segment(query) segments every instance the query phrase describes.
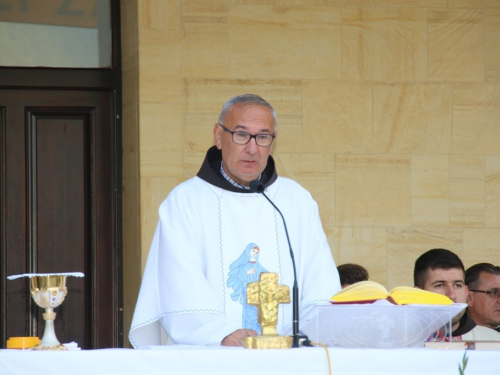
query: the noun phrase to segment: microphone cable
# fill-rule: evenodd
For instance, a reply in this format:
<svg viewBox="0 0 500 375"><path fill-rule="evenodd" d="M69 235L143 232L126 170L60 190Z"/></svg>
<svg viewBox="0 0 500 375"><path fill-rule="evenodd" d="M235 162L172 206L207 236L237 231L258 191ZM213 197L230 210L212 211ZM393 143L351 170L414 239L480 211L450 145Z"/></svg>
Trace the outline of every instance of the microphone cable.
<svg viewBox="0 0 500 375"><path fill-rule="evenodd" d="M309 345L306 346L319 346L324 348L326 352L327 358L328 363L329 375L332 375L331 362L330 358L330 354L328 348L325 344L313 342L307 339Z"/></svg>

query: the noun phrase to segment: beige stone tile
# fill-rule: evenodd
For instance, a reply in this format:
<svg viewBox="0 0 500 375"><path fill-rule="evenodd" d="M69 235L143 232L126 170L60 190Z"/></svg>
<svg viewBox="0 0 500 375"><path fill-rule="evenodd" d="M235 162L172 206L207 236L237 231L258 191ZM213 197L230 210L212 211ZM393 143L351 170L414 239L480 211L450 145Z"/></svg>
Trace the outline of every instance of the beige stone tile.
<svg viewBox="0 0 500 375"><path fill-rule="evenodd" d="M448 0L448 7L463 8L499 8L500 6L500 2L497 0Z"/></svg>
<svg viewBox="0 0 500 375"><path fill-rule="evenodd" d="M381 0L340 0L340 4L339 5L346 8L351 7L357 8L364 7L374 7L378 6Z"/></svg>
<svg viewBox="0 0 500 375"><path fill-rule="evenodd" d="M428 74L429 80L450 81L484 81L484 19L482 10L460 9L429 9L428 14Z"/></svg>
<svg viewBox="0 0 500 375"><path fill-rule="evenodd" d="M138 180L128 181L123 183L123 195L128 197L123 200L123 227L128 229L123 232L124 242L124 247L133 248L133 253L136 253L136 249L138 249L140 245L140 204L139 206L140 198L140 192Z"/></svg>
<svg viewBox="0 0 500 375"><path fill-rule="evenodd" d="M457 154L500 154L500 104L500 84L486 83L458 83L454 85L453 102L453 121L454 125L453 140L453 152Z"/></svg>
<svg viewBox="0 0 500 375"><path fill-rule="evenodd" d="M301 117L301 87L298 81L287 81L273 82L258 80L201 80L187 80L186 85L187 107L186 111L185 130L186 148L193 151L204 152L213 144L213 125L217 123L220 112L224 103L234 96L247 93L254 93L260 95L271 104L277 113L278 125L276 144L273 148L273 152L287 152L300 150L302 140L300 136L302 130Z"/></svg>
<svg viewBox="0 0 500 375"><path fill-rule="evenodd" d="M368 270L369 274L369 279L387 285L386 262L386 241L385 243L386 232L385 228L378 228L360 227L356 228L350 227L325 227L325 231L337 266L346 263L353 263L360 264Z"/></svg>
<svg viewBox="0 0 500 375"><path fill-rule="evenodd" d="M486 208L485 177L485 160L483 155L451 155L449 159L450 165L449 175L450 221L450 226L467 227L481 227L486 225L486 216L485 212Z"/></svg>
<svg viewBox="0 0 500 375"><path fill-rule="evenodd" d="M333 155L321 154L289 153L282 153L274 155L280 167L278 170L279 175L288 177L296 181L309 191L317 203L322 223L325 226L335 226L335 163Z"/></svg>
<svg viewBox="0 0 500 375"><path fill-rule="evenodd" d="M213 128L217 120L218 115L214 113L210 115L209 113L193 112L188 112L186 115L186 124L184 130L184 151L199 152L205 153L210 147L214 145Z"/></svg>
<svg viewBox="0 0 500 375"><path fill-rule="evenodd" d="M220 5L227 5L232 3L232 1L238 1L236 0L181 0L183 6L184 5L205 5L209 6Z"/></svg>
<svg viewBox="0 0 500 375"><path fill-rule="evenodd" d="M273 153L276 154L283 152L298 152L302 151L303 139L302 134L303 130L302 117L302 89L299 81L291 81L287 82L281 81L266 85L266 89L262 93L265 99L269 101L277 113L278 126L277 135L273 149Z"/></svg>
<svg viewBox="0 0 500 375"><path fill-rule="evenodd" d="M276 5L276 0L226 0L226 3L230 5Z"/></svg>
<svg viewBox="0 0 500 375"><path fill-rule="evenodd" d="M337 265L348 263L356 263L356 253L355 255L356 244L354 228L350 227L325 227L325 231L327 235L328 241L335 261Z"/></svg>
<svg viewBox="0 0 500 375"><path fill-rule="evenodd" d="M336 228L334 227L323 226L323 228L327 237L327 239L331 252L336 264L340 264L337 261L336 251L333 250L335 250L333 246L335 242L335 234Z"/></svg>
<svg viewBox="0 0 500 375"><path fill-rule="evenodd" d="M344 226L411 226L411 197L410 188L411 184L410 163L410 157L405 155L337 155L335 164L336 182L336 215L337 225Z"/></svg>
<svg viewBox="0 0 500 375"><path fill-rule="evenodd" d="M139 180L139 158L138 151L131 152L127 152L122 154L122 180L123 184Z"/></svg>
<svg viewBox="0 0 500 375"><path fill-rule="evenodd" d="M183 19L190 17L197 17L201 19L206 18L218 18L222 21L224 21L227 25L228 2L224 0L218 1L217 0L211 1L189 1L183 0L181 5L182 15Z"/></svg>
<svg viewBox="0 0 500 375"><path fill-rule="evenodd" d="M142 263L141 270L141 275L143 273L149 251L150 246L157 224L159 216L158 211L160 205L167 196L171 190L182 181L178 178L163 178L143 177L140 184L141 193L141 259Z"/></svg>
<svg viewBox="0 0 500 375"><path fill-rule="evenodd" d="M450 199L450 226L461 227L482 227L486 225L485 206L485 183L484 179L464 179L450 178L449 183L450 189L449 193Z"/></svg>
<svg viewBox="0 0 500 375"><path fill-rule="evenodd" d="M401 285L414 286L413 275L414 267L416 259L427 251L434 248L444 248L452 251L463 259L463 246L462 229L454 228L442 228L438 229L434 228L409 229L391 228L387 230L387 252L388 274L388 282L389 288Z"/></svg>
<svg viewBox="0 0 500 375"><path fill-rule="evenodd" d="M301 106L299 105L298 107L290 108L288 113L284 109L278 116L278 123L279 123L277 135L273 144L273 153L278 154L282 152L300 152L302 149L303 139L301 136L302 132L301 111L300 113Z"/></svg>
<svg viewBox="0 0 500 375"><path fill-rule="evenodd" d="M275 5L280 6L341 6L344 1L342 0L275 0Z"/></svg>
<svg viewBox="0 0 500 375"><path fill-rule="evenodd" d="M463 232L464 244L464 256L462 259L467 268L477 263L485 262L500 265L500 230L497 228L464 228Z"/></svg>
<svg viewBox="0 0 500 375"><path fill-rule="evenodd" d="M363 265L381 265L386 266L386 228L362 227L355 227L356 251L356 262L357 262Z"/></svg>
<svg viewBox="0 0 500 375"><path fill-rule="evenodd" d="M183 46L182 65L184 78L227 78L229 66L228 61L228 25L227 6L221 5L191 4L187 4L182 6Z"/></svg>
<svg viewBox="0 0 500 375"><path fill-rule="evenodd" d="M122 113L122 129L123 133L122 138L122 146L124 154L134 152L138 152L139 138L139 121L138 110L137 106L132 105L128 106L124 105Z"/></svg>
<svg viewBox="0 0 500 375"><path fill-rule="evenodd" d="M340 78L340 9L332 7L278 7L256 6L230 6L229 11L229 77L234 78L293 79L332 79Z"/></svg>
<svg viewBox="0 0 500 375"><path fill-rule="evenodd" d="M446 7L447 0L379 0L379 6L394 7L401 8L405 7L420 8L439 8Z"/></svg>
<svg viewBox="0 0 500 375"><path fill-rule="evenodd" d="M451 179L485 179L485 160L483 155L450 155L449 160L449 175Z"/></svg>
<svg viewBox="0 0 500 375"><path fill-rule="evenodd" d="M372 153L372 89L370 83L358 82L320 81L304 81L303 86L303 99L302 103L303 113L303 150L307 152L340 153Z"/></svg>
<svg viewBox="0 0 500 375"><path fill-rule="evenodd" d="M182 104L172 103L143 103L141 107L139 135L140 175L144 176L169 177L182 175L182 146L183 142L182 125L183 112L184 108Z"/></svg>
<svg viewBox="0 0 500 375"><path fill-rule="evenodd" d="M123 273L128 276L123 278L124 319L124 331L128 333L141 283L141 255L140 251L141 247L140 216L140 211L139 202L140 198L139 185L138 181L123 181L123 196Z"/></svg>
<svg viewBox="0 0 500 375"><path fill-rule="evenodd" d="M182 102L183 94L182 65L182 34L179 32L171 32L160 30L139 30L139 82L140 102L171 102L173 101Z"/></svg>
<svg viewBox="0 0 500 375"><path fill-rule="evenodd" d="M122 68L123 72L127 68L132 65L136 75L138 71L137 62L138 34L138 29L139 25L138 20L139 15L138 14L139 11L137 2L121 2L120 6L121 14L120 12L121 20L121 48ZM124 85L131 83L124 79L122 83Z"/></svg>
<svg viewBox="0 0 500 375"><path fill-rule="evenodd" d="M486 81L500 81L500 10L496 9L485 9L485 59ZM500 2L499 0L498 5L500 8Z"/></svg>
<svg viewBox="0 0 500 375"><path fill-rule="evenodd" d="M448 191L449 189L448 156L442 155L412 155L411 160L411 191L412 213L412 226L449 226L449 198Z"/></svg>
<svg viewBox="0 0 500 375"><path fill-rule="evenodd" d="M380 83L374 85L373 121L374 125L374 152L379 153L445 154L450 153L452 144L452 89L451 84L444 83L408 84L390 84Z"/></svg>
<svg viewBox="0 0 500 375"><path fill-rule="evenodd" d="M138 69L131 69L128 71L123 73L123 78L131 81L123 85L124 93L122 96L122 104L123 108L122 113L122 122L129 122L133 125L123 125L126 126L130 126L135 127L139 109L139 102Z"/></svg>
<svg viewBox="0 0 500 375"><path fill-rule="evenodd" d="M426 72L427 48L426 43L426 9L360 8L355 9L347 8L342 8L342 78L350 80L380 80L389 81L404 80L408 81L423 80L427 79Z"/></svg>
<svg viewBox="0 0 500 375"><path fill-rule="evenodd" d="M355 239L356 243L355 254L356 263L361 265L367 269L369 273L369 280L375 281L380 283L383 285L387 285L387 262L386 239L386 228L359 227L355 228Z"/></svg>
<svg viewBox="0 0 500 375"><path fill-rule="evenodd" d="M382 285L386 288L388 288L387 269L384 265L372 265L369 270L368 268L367 270L369 274L369 280L372 281L377 282Z"/></svg>
<svg viewBox="0 0 500 375"><path fill-rule="evenodd" d="M496 155L485 155L485 168L486 174L485 178L486 198L486 225L489 227L495 227L500 228L500 156Z"/></svg>
<svg viewBox="0 0 500 375"><path fill-rule="evenodd" d="M182 176L183 180L186 180L196 176L206 156L206 152L199 152L187 150L183 154L183 172Z"/></svg>
<svg viewBox="0 0 500 375"><path fill-rule="evenodd" d="M180 1L176 0L175 1L153 0L140 0L138 3L139 27L147 29L167 30L180 31L180 16L181 10L180 5Z"/></svg>

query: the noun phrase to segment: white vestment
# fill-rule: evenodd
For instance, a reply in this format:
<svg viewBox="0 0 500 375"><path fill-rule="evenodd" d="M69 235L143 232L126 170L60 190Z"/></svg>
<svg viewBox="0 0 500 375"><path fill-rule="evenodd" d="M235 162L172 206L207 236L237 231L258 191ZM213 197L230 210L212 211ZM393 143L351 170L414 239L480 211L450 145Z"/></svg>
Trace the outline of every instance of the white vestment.
<svg viewBox="0 0 500 375"><path fill-rule="evenodd" d="M261 269L279 274L279 283L293 287L293 268L283 223L280 215L261 193L236 193L216 187L198 177L194 177L173 189L159 209L159 221L151 246L133 319L129 337L131 343L136 348L147 345L160 345L160 323L175 344L220 345L223 338L238 329L244 328L242 321L244 306L240 300L234 300L235 287L228 286L230 267L236 260L244 258L244 251L251 243L259 247L257 262ZM340 288L339 276L319 217L317 205L308 192L297 183L287 178L280 177L264 191L284 215L296 263L299 293L301 323L308 319L308 314L315 304L326 303ZM277 330L279 334L292 334L292 304L280 304ZM255 263L250 263L247 271L241 266L242 271L250 274Z"/></svg>
<svg viewBox="0 0 500 375"><path fill-rule="evenodd" d="M476 325L472 330L465 334L461 336L461 340L468 341L500 341L500 333L494 330L487 327Z"/></svg>

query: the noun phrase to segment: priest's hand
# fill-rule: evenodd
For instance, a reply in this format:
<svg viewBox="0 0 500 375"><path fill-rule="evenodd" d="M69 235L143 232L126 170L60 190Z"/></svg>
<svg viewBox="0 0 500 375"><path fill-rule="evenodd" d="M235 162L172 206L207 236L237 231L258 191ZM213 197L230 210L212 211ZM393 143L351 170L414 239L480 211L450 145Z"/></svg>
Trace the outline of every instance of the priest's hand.
<svg viewBox="0 0 500 375"><path fill-rule="evenodd" d="M243 345L243 339L247 337L257 336L257 332L251 329L239 329L224 338L221 343L221 346L237 346L242 347Z"/></svg>

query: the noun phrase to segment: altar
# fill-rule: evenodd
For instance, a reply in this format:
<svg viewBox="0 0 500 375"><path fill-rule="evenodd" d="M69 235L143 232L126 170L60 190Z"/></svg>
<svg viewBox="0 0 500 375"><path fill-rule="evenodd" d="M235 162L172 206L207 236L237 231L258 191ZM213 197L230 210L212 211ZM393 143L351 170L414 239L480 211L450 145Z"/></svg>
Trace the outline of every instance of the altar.
<svg viewBox="0 0 500 375"><path fill-rule="evenodd" d="M146 375L239 374L250 375L255 374L266 375L305 374L328 375L327 351L320 347L277 350L251 350L235 348L189 346L152 347L148 350L118 349L54 351L40 351L0 350L0 374L5 375L45 374L56 375ZM368 349L328 348L333 375L381 375L394 374L457 375L465 352L468 358L465 375L496 375L500 373L500 352L489 350L454 350L418 348Z"/></svg>

